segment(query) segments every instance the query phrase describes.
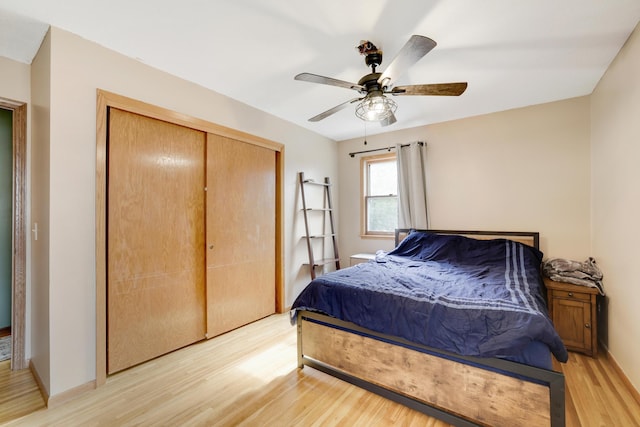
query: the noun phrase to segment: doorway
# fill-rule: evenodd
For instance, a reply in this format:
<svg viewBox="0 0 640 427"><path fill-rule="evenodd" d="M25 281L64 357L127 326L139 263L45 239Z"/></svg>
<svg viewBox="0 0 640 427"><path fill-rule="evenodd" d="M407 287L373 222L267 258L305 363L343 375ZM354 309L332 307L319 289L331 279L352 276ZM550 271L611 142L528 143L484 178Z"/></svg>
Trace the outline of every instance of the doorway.
<svg viewBox="0 0 640 427"><path fill-rule="evenodd" d="M12 209L10 230L11 236L11 265L10 270L11 280L11 370L18 370L27 368L25 353L26 294L26 139L26 103L3 98L0 97L0 109L11 112L11 161L12 165L11 202Z"/></svg>
<svg viewBox="0 0 640 427"><path fill-rule="evenodd" d="M11 290L12 232L12 193L13 177L12 120L13 112L5 109L0 109L0 362L10 357L11 313Z"/></svg>

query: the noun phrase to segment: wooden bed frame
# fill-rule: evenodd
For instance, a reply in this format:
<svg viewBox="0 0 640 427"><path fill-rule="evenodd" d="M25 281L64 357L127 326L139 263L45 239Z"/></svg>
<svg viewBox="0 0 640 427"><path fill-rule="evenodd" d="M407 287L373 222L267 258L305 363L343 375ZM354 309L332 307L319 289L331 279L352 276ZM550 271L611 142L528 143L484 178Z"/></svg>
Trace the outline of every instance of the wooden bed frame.
<svg viewBox="0 0 640 427"><path fill-rule="evenodd" d="M456 426L544 426L565 427L565 381L562 373L495 358L468 357L410 342L400 338L378 333L332 317L310 311L297 311L298 350L298 367L309 366L373 392ZM482 239L504 237L538 247L539 233L431 230L441 234L459 234ZM408 230L396 230L396 244L407 234Z"/></svg>

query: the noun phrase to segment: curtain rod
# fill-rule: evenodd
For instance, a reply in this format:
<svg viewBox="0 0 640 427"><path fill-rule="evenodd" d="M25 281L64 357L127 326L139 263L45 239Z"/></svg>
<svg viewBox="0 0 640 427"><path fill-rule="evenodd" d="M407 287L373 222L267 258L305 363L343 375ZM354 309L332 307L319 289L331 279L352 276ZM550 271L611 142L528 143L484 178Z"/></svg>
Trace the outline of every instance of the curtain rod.
<svg viewBox="0 0 640 427"><path fill-rule="evenodd" d="M348 153L350 157L354 157L355 155L379 151L391 151L392 149L396 149L396 146L388 146L390 147L386 147L375 149L365 150L361 151ZM410 145L411 144L402 144L401 147L406 147ZM422 141L418 141L419 146L424 144Z"/></svg>

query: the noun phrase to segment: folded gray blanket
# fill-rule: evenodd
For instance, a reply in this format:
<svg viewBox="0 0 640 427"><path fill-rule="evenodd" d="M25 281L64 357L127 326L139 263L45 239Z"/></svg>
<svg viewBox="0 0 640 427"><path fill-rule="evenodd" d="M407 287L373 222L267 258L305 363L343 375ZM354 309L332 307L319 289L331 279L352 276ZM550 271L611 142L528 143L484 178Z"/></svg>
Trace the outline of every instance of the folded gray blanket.
<svg viewBox="0 0 640 427"><path fill-rule="evenodd" d="M581 262L558 258L550 259L544 262L542 269L544 275L555 281L569 283L584 286L597 288L600 294L604 296L605 294L602 282L603 275L598 267L594 258L590 257L585 261Z"/></svg>

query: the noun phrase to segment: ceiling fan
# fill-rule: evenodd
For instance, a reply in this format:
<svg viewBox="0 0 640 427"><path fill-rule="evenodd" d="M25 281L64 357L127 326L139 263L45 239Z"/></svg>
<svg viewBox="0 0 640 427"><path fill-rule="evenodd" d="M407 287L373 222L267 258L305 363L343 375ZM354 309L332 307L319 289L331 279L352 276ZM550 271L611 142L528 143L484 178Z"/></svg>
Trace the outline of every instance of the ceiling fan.
<svg viewBox="0 0 640 427"><path fill-rule="evenodd" d="M293 78L297 80L323 84L351 89L359 92L361 96L347 101L336 106L309 119L312 122L317 122L343 109L352 104L359 102L356 108L356 115L364 121L379 121L383 127L397 122L395 115L397 104L390 98L384 95L403 96L428 95L445 96L459 96L467 89L467 82L411 85L407 86L393 86L393 81L424 56L436 46L436 42L427 37L413 34L383 73L376 72L376 68L382 63L382 51L369 41L363 40L357 48L361 54L365 56L365 64L371 67L372 72L362 77L357 84L345 81L310 73L300 73Z"/></svg>

